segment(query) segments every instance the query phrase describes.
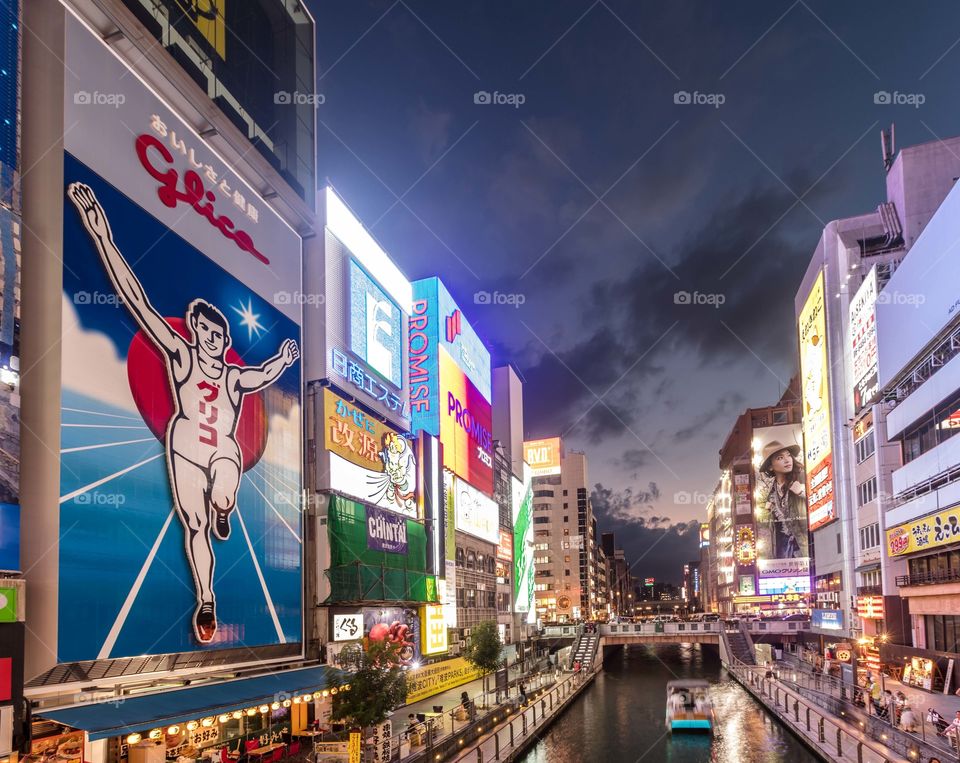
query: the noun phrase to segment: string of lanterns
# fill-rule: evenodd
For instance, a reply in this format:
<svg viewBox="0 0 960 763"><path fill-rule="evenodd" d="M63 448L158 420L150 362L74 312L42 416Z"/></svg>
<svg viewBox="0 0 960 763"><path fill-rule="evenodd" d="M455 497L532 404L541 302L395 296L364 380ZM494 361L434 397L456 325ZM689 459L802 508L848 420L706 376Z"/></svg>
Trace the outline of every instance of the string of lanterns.
<svg viewBox="0 0 960 763"><path fill-rule="evenodd" d="M186 731L192 732L199 728L210 728L216 723L224 724L231 720L239 720L244 716L253 717L258 713L263 714L314 700L334 696L341 692L350 691L350 685L346 684L341 686L296 696L283 700L248 708L244 710L236 710L231 713L223 713L216 717L210 716L198 721L190 721L185 724ZM175 724L165 728L155 728L147 733L147 739L158 739L162 737L165 731L168 736L177 736L181 731L181 726ZM126 737L127 744L132 745L139 743L144 737L139 733L132 733Z"/></svg>

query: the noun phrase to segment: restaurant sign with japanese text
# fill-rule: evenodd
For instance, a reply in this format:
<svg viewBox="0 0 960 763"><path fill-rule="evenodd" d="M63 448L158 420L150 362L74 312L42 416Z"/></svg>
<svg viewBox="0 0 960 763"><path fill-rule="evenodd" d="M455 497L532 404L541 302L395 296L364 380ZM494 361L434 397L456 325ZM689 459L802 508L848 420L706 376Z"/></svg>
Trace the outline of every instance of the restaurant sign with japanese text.
<svg viewBox="0 0 960 763"><path fill-rule="evenodd" d="M886 534L888 552L889 556L898 556L941 546L960 541L960 504L949 509L902 524L888 530Z"/></svg>

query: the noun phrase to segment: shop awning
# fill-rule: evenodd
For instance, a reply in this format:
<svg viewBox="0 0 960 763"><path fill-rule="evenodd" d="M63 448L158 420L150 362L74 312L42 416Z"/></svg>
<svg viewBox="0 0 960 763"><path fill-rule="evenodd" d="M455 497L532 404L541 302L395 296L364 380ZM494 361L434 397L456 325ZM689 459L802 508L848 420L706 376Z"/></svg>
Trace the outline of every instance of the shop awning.
<svg viewBox="0 0 960 763"><path fill-rule="evenodd" d="M310 693L344 685L349 682L349 674L327 666L315 666L252 677L230 680L142 695L118 697L106 701L56 709L34 711L37 715L88 733L91 741L199 719L272 702L277 696Z"/></svg>
<svg viewBox="0 0 960 763"><path fill-rule="evenodd" d="M880 569L880 562L878 561L864 564L855 568L855 572L859 573L864 572Z"/></svg>

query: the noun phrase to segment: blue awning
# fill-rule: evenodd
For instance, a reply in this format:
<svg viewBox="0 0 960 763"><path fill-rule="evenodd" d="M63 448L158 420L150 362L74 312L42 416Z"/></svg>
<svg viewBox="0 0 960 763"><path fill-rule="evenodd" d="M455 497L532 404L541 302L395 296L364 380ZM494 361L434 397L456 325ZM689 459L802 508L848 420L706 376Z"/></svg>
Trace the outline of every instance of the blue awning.
<svg viewBox="0 0 960 763"><path fill-rule="evenodd" d="M310 693L347 684L350 678L348 673L326 666L315 666L247 678L235 679L141 695L118 697L102 702L34 712L39 716L76 729L87 731L91 741L199 719L276 701L299 694Z"/></svg>

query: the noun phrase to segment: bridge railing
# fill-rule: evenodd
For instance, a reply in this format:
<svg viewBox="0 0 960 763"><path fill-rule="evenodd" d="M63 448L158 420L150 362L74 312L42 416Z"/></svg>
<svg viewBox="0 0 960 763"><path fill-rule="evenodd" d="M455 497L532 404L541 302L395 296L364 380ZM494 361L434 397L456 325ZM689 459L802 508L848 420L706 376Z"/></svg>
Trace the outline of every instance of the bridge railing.
<svg viewBox="0 0 960 763"><path fill-rule="evenodd" d="M551 625L545 626L542 632L543 637L554 638L575 637L579 635L583 632L583 624L571 625Z"/></svg>
<svg viewBox="0 0 960 763"><path fill-rule="evenodd" d="M601 636L636 635L675 635L718 634L722 631L739 631L740 624L729 624L721 622L675 622L657 623L653 622L610 624L601 625L599 631ZM759 635L766 634L795 633L809 627L809 621L760 621L741 623L749 633Z"/></svg>

